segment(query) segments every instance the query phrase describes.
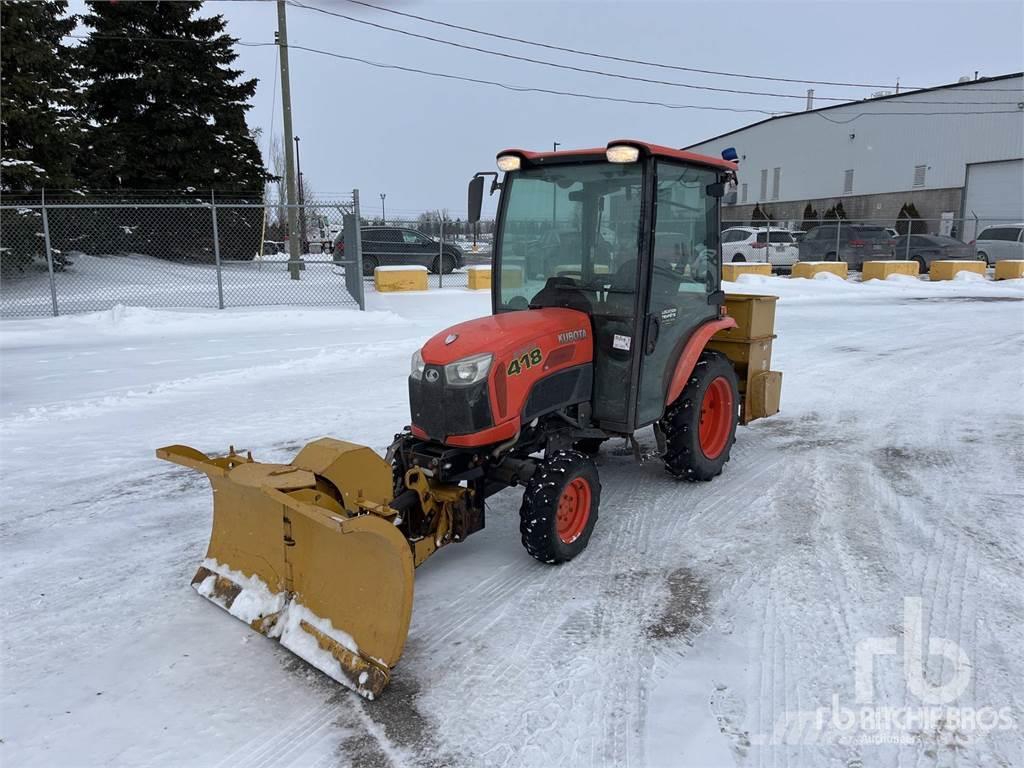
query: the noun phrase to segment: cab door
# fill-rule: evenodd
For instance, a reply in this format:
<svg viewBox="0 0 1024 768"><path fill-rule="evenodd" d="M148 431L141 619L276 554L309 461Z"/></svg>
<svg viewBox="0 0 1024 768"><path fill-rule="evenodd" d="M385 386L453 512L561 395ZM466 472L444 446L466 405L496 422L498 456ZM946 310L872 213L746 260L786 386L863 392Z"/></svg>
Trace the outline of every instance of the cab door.
<svg viewBox="0 0 1024 768"><path fill-rule="evenodd" d="M719 303L709 303L709 298L720 290L719 240L720 236L718 200L708 193L708 186L717 182L717 173L713 170L658 160L656 164L656 192L653 212L655 223L650 251L641 278L649 286L644 310L642 355L636 409L636 427L650 424L662 417L669 384L682 349L697 327L719 315Z"/></svg>

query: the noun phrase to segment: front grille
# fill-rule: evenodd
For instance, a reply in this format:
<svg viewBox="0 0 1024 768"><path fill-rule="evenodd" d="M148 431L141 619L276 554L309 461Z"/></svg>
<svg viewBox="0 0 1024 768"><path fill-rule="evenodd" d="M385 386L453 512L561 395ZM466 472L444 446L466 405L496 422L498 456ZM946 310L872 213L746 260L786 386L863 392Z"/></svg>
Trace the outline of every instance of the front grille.
<svg viewBox="0 0 1024 768"><path fill-rule="evenodd" d="M449 386L445 381L443 367L427 365L421 379L409 378L409 391L412 423L426 433L431 439L442 441L448 436L471 434L493 426L486 380L470 386ZM436 381L430 381L432 374L436 374Z"/></svg>

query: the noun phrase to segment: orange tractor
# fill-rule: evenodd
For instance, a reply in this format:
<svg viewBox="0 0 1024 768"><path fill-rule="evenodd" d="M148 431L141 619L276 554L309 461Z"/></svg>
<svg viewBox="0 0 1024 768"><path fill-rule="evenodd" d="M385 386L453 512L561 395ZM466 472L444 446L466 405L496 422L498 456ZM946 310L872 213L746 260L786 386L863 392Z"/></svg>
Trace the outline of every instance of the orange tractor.
<svg viewBox="0 0 1024 768"><path fill-rule="evenodd" d="M484 528L487 498L511 486L524 486L519 522L522 542L529 554L547 564L569 561L585 549L598 520L601 485L593 456L609 438L626 438L640 458L635 432L653 426L658 454L671 477L704 482L723 472L738 424L777 412L782 374L769 370L774 310L773 297L728 297L721 290L719 199L735 171L735 163L641 142L616 141L603 148L542 153L510 150L498 154L498 173L477 173L469 187L470 220L479 220L486 176L492 175L491 192L501 190L493 252L492 314L442 330L413 355L409 380L411 425L395 437L384 459L366 447L324 437L306 446L289 465L265 464L233 452L215 459L185 445L158 449L157 456L207 473L214 489L214 523L208 555L192 583L198 592L370 699L384 688L404 646L412 609L413 570L441 547Z"/></svg>

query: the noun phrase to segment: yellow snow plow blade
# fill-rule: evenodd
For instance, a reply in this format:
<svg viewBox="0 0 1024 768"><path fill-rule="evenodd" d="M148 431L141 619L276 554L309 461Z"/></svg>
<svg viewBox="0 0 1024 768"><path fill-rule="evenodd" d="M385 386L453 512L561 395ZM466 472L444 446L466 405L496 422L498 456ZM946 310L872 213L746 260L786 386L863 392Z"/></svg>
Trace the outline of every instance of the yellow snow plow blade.
<svg viewBox="0 0 1024 768"><path fill-rule="evenodd" d="M393 494L391 466L369 448L325 437L306 445L290 464L262 464L232 452L226 457L212 458L195 449L178 445L157 449L157 457L203 472L209 477L214 495L213 528L207 555L191 583L196 591L268 637L277 638L288 649L333 678L372 700L385 686L404 646L411 617L414 561L410 544L396 526L396 512L387 506Z"/></svg>

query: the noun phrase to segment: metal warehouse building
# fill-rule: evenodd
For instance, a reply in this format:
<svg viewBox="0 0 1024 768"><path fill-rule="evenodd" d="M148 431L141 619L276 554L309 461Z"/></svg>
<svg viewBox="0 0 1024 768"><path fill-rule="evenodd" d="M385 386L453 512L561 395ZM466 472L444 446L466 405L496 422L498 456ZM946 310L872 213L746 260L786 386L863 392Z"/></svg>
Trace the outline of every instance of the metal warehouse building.
<svg viewBox="0 0 1024 768"><path fill-rule="evenodd" d="M894 223L903 204L912 203L934 232L940 219L964 219L957 232L965 241L973 238L978 227L989 223L1024 222L1024 72L834 105L770 118L686 148L716 157L724 148L735 147L739 157L738 186L724 198L723 221L749 222L756 203L776 221L800 224L807 202L821 215L841 200L848 219Z"/></svg>

